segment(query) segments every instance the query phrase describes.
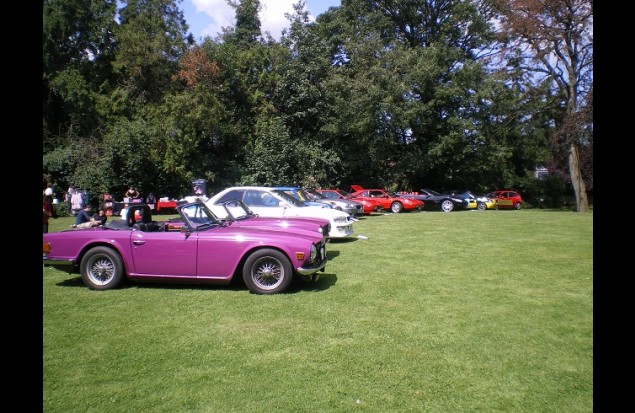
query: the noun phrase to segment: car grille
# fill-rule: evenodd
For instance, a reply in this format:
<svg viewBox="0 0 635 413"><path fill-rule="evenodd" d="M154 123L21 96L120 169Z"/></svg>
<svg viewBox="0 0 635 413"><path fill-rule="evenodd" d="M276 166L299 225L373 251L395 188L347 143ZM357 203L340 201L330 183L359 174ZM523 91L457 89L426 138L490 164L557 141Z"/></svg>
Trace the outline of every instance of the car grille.
<svg viewBox="0 0 635 413"><path fill-rule="evenodd" d="M317 247L318 247L318 253L314 262L315 263L320 263L326 256L326 243L323 239L320 243Z"/></svg>

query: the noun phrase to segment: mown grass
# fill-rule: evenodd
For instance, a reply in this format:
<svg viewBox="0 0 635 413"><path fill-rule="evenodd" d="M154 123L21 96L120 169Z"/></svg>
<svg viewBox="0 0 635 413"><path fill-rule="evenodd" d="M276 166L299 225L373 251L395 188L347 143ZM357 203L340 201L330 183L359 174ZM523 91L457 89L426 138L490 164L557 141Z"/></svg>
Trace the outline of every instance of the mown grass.
<svg viewBox="0 0 635 413"><path fill-rule="evenodd" d="M218 287L181 286L126 283L123 288L101 292L88 290L78 277L49 268L43 268L43 410L47 412L354 412L593 412L593 213L541 210L478 211L377 214L355 222L355 232L368 238L328 243L330 262L317 284L295 284L288 293L270 296L251 295L241 283ZM69 227L73 218L51 219L51 232Z"/></svg>

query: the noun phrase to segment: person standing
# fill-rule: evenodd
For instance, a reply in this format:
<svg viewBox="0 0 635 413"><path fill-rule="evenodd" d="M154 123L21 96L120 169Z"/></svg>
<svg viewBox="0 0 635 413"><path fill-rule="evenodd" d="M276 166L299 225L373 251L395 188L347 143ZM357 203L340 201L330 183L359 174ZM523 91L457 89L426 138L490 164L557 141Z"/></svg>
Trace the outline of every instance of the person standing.
<svg viewBox="0 0 635 413"><path fill-rule="evenodd" d="M52 197L54 196L54 192L53 187L51 183L49 183L48 182L47 187L44 192L45 195L48 196Z"/></svg>
<svg viewBox="0 0 635 413"><path fill-rule="evenodd" d="M124 195L124 197L130 198L130 201L132 201L132 199L139 198L139 193L135 188L134 186L129 186L129 188Z"/></svg>
<svg viewBox="0 0 635 413"><path fill-rule="evenodd" d="M80 190L76 189L71 198L71 203L73 215L75 215L79 213L85 205L83 194L84 193Z"/></svg>
<svg viewBox="0 0 635 413"><path fill-rule="evenodd" d="M48 233L49 223L49 219L52 215L52 210L51 205L47 200L47 196L43 194L43 233Z"/></svg>
<svg viewBox="0 0 635 413"><path fill-rule="evenodd" d="M121 217L124 222L128 221L127 220L127 215L129 204L127 203L125 203L123 208L121 209L120 214Z"/></svg>
<svg viewBox="0 0 635 413"><path fill-rule="evenodd" d="M75 193L75 186L71 185L65 195L65 202L67 203L68 211L69 215L73 215L73 211L71 201L72 201L72 197Z"/></svg>

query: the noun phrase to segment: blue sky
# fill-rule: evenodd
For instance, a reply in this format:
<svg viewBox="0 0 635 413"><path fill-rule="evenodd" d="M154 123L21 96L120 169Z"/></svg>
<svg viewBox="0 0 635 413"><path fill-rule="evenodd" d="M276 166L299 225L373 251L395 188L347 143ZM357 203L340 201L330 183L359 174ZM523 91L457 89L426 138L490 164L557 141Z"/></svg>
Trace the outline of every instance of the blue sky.
<svg viewBox="0 0 635 413"><path fill-rule="evenodd" d="M234 9L227 5L227 0L183 0L179 5L183 12L190 31L198 43L205 35L214 38L222 31L222 27L235 26ZM269 31L274 38L279 40L282 29L288 26L288 20L284 17L284 13L293 13L293 4L299 0L259 0L263 9L260 14L262 32ZM341 6L341 0L305 0L306 6L311 15L315 17L332 7L337 7Z"/></svg>

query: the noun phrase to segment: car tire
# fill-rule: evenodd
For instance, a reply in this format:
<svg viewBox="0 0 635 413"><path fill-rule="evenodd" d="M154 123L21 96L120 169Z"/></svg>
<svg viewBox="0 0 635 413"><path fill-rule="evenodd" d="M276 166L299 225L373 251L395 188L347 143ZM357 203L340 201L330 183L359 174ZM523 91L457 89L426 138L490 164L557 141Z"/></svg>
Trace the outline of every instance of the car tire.
<svg viewBox="0 0 635 413"><path fill-rule="evenodd" d="M441 210L444 212L451 212L454 208L454 204L452 201L448 200L443 200L440 205Z"/></svg>
<svg viewBox="0 0 635 413"><path fill-rule="evenodd" d="M478 202L477 205L477 209L480 211L486 210L486 204L483 202Z"/></svg>
<svg viewBox="0 0 635 413"><path fill-rule="evenodd" d="M121 283L124 277L124 266L120 255L111 248L99 246L91 249L85 254L80 263L80 272L83 283L92 290L106 290L115 288Z"/></svg>
<svg viewBox="0 0 635 413"><path fill-rule="evenodd" d="M515 205L515 209L518 210L520 210L522 208L522 204L519 202Z"/></svg>
<svg viewBox="0 0 635 413"><path fill-rule="evenodd" d="M292 281L293 275L293 269L290 261L286 255L277 250L271 249L261 249L253 252L246 260L243 269L243 279L248 289L252 292L258 294L274 294L282 292L288 288Z"/></svg>
<svg viewBox="0 0 635 413"><path fill-rule="evenodd" d="M402 204L399 202L393 202L390 207L391 212L395 213L399 213L403 211L403 204Z"/></svg>

